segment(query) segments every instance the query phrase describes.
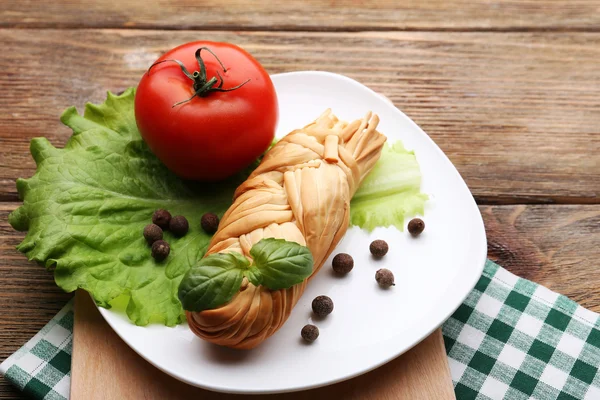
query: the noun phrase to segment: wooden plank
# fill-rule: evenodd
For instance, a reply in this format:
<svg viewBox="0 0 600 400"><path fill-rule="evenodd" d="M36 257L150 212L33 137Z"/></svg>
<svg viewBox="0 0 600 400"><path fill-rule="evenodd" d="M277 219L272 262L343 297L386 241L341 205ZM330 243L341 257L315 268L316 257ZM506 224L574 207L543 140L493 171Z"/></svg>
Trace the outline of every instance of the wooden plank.
<svg viewBox="0 0 600 400"><path fill-rule="evenodd" d="M31 400L16 388L9 384L4 379L0 378L0 400Z"/></svg>
<svg viewBox="0 0 600 400"><path fill-rule="evenodd" d="M103 319L87 293L79 291L76 295L71 385L71 399L102 400L108 398L131 399L181 400L195 398L206 400L248 400L248 396L215 393L187 385L163 373L144 360L122 341ZM330 399L378 400L393 399L450 400L455 398L441 331L437 329L433 334L407 353L385 365L360 377L323 388L281 395L260 396L272 400L284 399L291 400Z"/></svg>
<svg viewBox="0 0 600 400"><path fill-rule="evenodd" d="M0 114L0 200L17 200L14 178L31 176L35 166L28 152L28 142L32 137L45 136L58 146L63 145L70 134L57 120L62 110L73 104L81 108L85 101L102 101L108 89L117 91L136 84L141 74L161 53L178 44L197 39L221 40L235 42L253 53L271 73L309 69L328 70L350 76L384 94L427 131L456 165L479 202L488 203L537 203L546 202L597 203L600 199L600 70L596 65L600 55L600 33L537 34L533 33L459 33L387 32L341 33L197 32L172 32L117 30L10 30L0 30L0 42L3 48L0 107L4 112Z"/></svg>
<svg viewBox="0 0 600 400"><path fill-rule="evenodd" d="M598 266L600 235L600 205L589 206L567 205L550 207L541 205L531 206L520 205L509 207L480 207L486 226L488 241L488 257L520 277L534 281L565 295L593 311L600 312L600 270Z"/></svg>
<svg viewBox="0 0 600 400"><path fill-rule="evenodd" d="M36 1L3 1L1 27L120 28L201 29L308 30L424 30L493 29L498 30L531 29L596 29L600 28L599 2L595 0L572 0L567 2L558 0L441 0L425 1L417 0L341 1L265 0L253 1L233 0L211 1L173 0L160 2L160 6L152 7L145 0L84 2L80 0L60 0L46 3L42 8Z"/></svg>
<svg viewBox="0 0 600 400"><path fill-rule="evenodd" d="M24 238L22 233L14 231L7 221L8 214L17 207L18 203L0 203L0 308L1 312L0 323L0 362L3 361L31 338L61 309L73 295L65 293L55 285L52 273L48 271L42 266L28 261L26 257L16 251L15 246ZM24 395L14 388L5 380L0 377L0 399L27 399Z"/></svg>

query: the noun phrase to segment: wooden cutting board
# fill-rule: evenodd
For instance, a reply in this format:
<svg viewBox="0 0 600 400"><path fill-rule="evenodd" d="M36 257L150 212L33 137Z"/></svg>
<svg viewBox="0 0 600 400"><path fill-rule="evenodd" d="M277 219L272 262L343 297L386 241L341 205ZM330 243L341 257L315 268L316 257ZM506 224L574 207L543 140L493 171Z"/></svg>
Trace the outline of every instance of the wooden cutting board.
<svg viewBox="0 0 600 400"><path fill-rule="evenodd" d="M152 399L161 400L199 399L203 400L254 399L258 397L215 393L190 386L163 373L144 360L123 342L104 320L86 292L78 291L76 295L73 350L71 378L71 400ZM433 399L438 400L455 399L441 331L439 328L415 348L389 363L371 372L350 380L322 388L287 394L260 396L271 400L288 399L354 399L367 400L400 399Z"/></svg>

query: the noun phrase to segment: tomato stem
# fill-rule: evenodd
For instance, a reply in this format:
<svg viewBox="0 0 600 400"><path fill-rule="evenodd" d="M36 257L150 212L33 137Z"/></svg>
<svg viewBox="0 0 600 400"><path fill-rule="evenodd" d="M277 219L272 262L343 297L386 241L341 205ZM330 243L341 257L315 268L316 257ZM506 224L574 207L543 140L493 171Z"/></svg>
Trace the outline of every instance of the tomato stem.
<svg viewBox="0 0 600 400"><path fill-rule="evenodd" d="M217 69L218 78L214 76L207 81L206 67L204 61L201 56L201 51L205 50L212 54L219 63L223 70L223 72L228 72L224 65L215 53L207 47L201 47L196 50L195 55L200 70L190 73L181 61L174 59L168 59L156 62L149 68L147 73L149 74L151 69L156 65L166 62L173 62L177 63L186 77L193 81L193 86L194 94L188 99L175 103L172 107L188 102L195 97L204 97L213 92L229 92L240 88L250 81L250 79L234 87L223 89L224 80L220 72Z"/></svg>

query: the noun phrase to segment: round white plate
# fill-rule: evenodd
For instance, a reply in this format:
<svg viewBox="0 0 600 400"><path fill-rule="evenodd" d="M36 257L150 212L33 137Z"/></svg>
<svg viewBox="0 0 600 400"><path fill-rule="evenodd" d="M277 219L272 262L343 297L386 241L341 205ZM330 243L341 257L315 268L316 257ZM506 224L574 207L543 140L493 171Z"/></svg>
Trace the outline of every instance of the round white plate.
<svg viewBox="0 0 600 400"><path fill-rule="evenodd" d="M314 120L325 108L331 108L340 119L350 120L361 118L369 109L378 114L381 121L378 129L392 142L401 139L407 149L414 149L423 174L422 191L430 196L425 212L426 230L418 239L413 239L406 231L378 228L370 234L357 228L350 229L334 253L346 252L354 256L355 266L351 273L342 278L332 275L330 259L311 282L286 323L278 332L256 349L249 351L239 351L218 347L195 337L185 324L172 328L156 325L138 327L129 322L125 315L100 308L101 314L120 337L140 355L163 371L187 383L215 391L238 393L270 393L302 390L335 383L369 371L404 353L442 324L468 295L482 273L487 251L483 221L471 193L455 168L439 148L416 124L381 96L356 81L337 74L322 72L294 72L272 76L281 106L278 138ZM323 294L330 296L335 304L334 312L323 320L312 321L311 299ZM375 271L383 267L393 270L397 285L389 290L379 290L374 278ZM367 248L373 239L385 239L390 245L389 253L381 260L373 260ZM314 323L320 328L320 337L308 346L300 339L300 330L306 323Z"/></svg>

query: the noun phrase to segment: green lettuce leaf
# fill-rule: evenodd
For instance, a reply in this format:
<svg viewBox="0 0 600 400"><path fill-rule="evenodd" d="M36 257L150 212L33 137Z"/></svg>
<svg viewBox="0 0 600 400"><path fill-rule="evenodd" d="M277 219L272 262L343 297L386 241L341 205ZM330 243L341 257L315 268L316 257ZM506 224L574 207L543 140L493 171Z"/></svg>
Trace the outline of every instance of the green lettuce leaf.
<svg viewBox="0 0 600 400"><path fill-rule="evenodd" d="M90 293L99 306L108 308L117 303L125 302L127 315L135 324L142 325L157 322L172 326L183 321L185 317L178 295L178 287L185 273L204 256L210 237L199 226L201 215L207 211L222 215L230 205L234 189L257 164L251 166L237 177L224 183L211 185L186 182L174 175L151 153L138 132L134 114L134 89L129 89L118 97L110 93L102 105L87 104L83 117L73 107L66 110L60 120L73 130L73 134L63 149L53 147L44 137L31 141L31 152L38 169L32 178L16 180L18 191L24 203L8 217L13 228L28 232L17 250L54 271L56 284L68 293L81 287ZM415 157L398 142L392 147L386 147L379 162L352 200L351 223L370 230L375 227L393 225L402 230L404 215L422 213L426 196L419 192L420 174ZM166 231L165 238L171 245L171 254L164 262L155 263L142 233L144 226L150 222L152 214L158 208L168 209L173 215L184 215L190 222L190 230L183 238L176 238Z"/></svg>
<svg viewBox="0 0 600 400"><path fill-rule="evenodd" d="M402 231L404 227L404 221L405 217L424 214L424 204L427 200L428 196L420 192L421 180L421 174L414 152L406 150L401 141L397 141L391 146L387 143L379 160L371 172L364 180L352 199L350 211L351 224L362 228L371 231L377 227L386 227L393 226Z"/></svg>
<svg viewBox="0 0 600 400"><path fill-rule="evenodd" d="M121 295L129 296L126 312L130 319L139 326L158 321L170 326L183 322L184 314L176 292L180 281L191 265L204 255L210 238L199 226L201 215L208 211L221 214L229 207L237 181L218 185L200 185L185 182L175 176L151 153L138 132L134 115L134 90L130 89L118 96L109 93L106 102L100 105L86 104L84 116L79 116L73 107L66 110L60 120L73 130L73 135L63 149L54 148L44 137L31 141L31 151L38 168L33 178L17 180L17 187L24 204L10 215L9 220L14 229L28 232L18 249L34 260L54 269L56 284L69 293L81 287L89 292L100 306L109 307L112 300ZM171 255L162 263L155 263L142 234L144 226L150 222L153 211L163 207L175 215L185 215L191 223L189 233L180 239L165 231L165 239L171 244Z"/></svg>

